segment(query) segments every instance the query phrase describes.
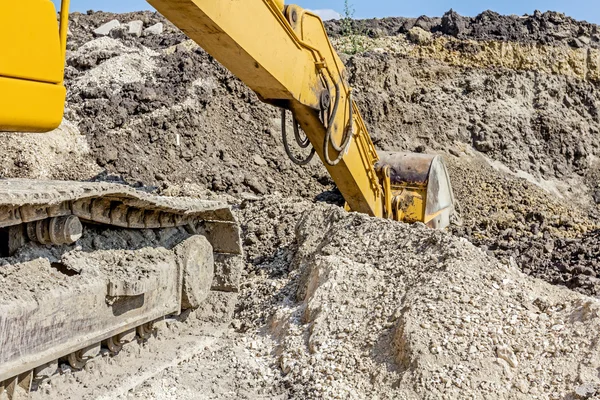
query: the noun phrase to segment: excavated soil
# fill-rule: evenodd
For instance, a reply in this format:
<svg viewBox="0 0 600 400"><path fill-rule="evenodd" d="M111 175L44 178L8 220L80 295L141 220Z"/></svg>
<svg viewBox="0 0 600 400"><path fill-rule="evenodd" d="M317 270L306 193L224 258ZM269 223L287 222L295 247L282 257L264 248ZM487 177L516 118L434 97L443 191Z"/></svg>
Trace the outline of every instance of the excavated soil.
<svg viewBox="0 0 600 400"><path fill-rule="evenodd" d="M251 91L159 15L147 12L118 15L101 13L73 14L66 73L69 92L65 126L50 135L0 135L3 158L0 176L119 181L167 195L225 199L234 206L242 226L246 263L236 317L229 327L200 328L198 321L170 320L153 341L112 358L103 358L81 373L68 371L46 383L36 394L39 398L389 398L412 399L463 398L592 398L600 387L597 337L599 325L600 254L600 33L598 27L551 12L519 17L486 12L472 19L450 12L439 18L392 18L355 22L355 29L366 35L351 39L342 36L339 20L326 24L346 64L357 100L378 149L441 153L446 158L463 223L443 232L344 213L338 206L341 199L325 169L316 160L304 169L287 160L281 145L278 111L261 103ZM110 37L95 37L92 30L115 17L122 22L142 19L145 27L163 21L165 32L136 38L117 31Z"/></svg>
<svg viewBox="0 0 600 400"><path fill-rule="evenodd" d="M595 339L599 321L596 300L535 280L521 273L514 262L502 263L464 240L420 226L414 227L342 212L339 208L273 198L247 205L241 212L246 224L246 238L259 233L266 241L249 246L249 256L258 249L273 256L250 269L253 296L241 302L239 315L247 320L256 315L254 310L270 310L265 328L262 313L254 321L260 332L276 338L280 342L275 350L292 398L404 398L408 399L467 398L571 398L585 383L596 391L598 377L592 359L598 356ZM281 234L294 224L295 232L287 237ZM273 218L285 222L270 228ZM275 251L264 242L276 241ZM267 279L256 279L263 274Z"/></svg>
<svg viewBox="0 0 600 400"><path fill-rule="evenodd" d="M451 9L440 18L423 16L416 18L409 18L395 17L352 21L352 30L374 38L385 36L394 36L408 33L412 28L417 27L431 33L456 37L462 39L489 40L565 45L576 47L583 47L590 46L594 48L600 48L600 29L597 25L582 21L578 21L561 13L550 11L543 13L537 10L531 15L518 16L514 15L505 16L489 10L482 13L475 17L463 17ZM344 25L342 21L331 21L326 24L331 37L338 37L344 35Z"/></svg>

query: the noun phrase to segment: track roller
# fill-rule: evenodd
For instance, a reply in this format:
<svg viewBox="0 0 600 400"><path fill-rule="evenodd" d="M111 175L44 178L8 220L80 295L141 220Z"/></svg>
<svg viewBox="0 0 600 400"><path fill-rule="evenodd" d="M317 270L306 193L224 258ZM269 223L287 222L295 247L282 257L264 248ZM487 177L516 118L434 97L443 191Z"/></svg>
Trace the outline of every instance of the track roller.
<svg viewBox="0 0 600 400"><path fill-rule="evenodd" d="M77 370L83 369L86 363L90 360L94 358L99 355L101 348L100 343L94 345L70 354L66 357L71 367Z"/></svg>
<svg viewBox="0 0 600 400"><path fill-rule="evenodd" d="M136 330L137 334L139 338L140 339L144 341L150 339L154 331L154 324L155 323L151 322L137 327Z"/></svg>
<svg viewBox="0 0 600 400"><path fill-rule="evenodd" d="M68 216L61 216L33 222L27 224L27 233L30 240L43 244L53 244L57 245L70 244L74 243L82 237L83 227L78 217L72 215Z"/></svg>
<svg viewBox="0 0 600 400"><path fill-rule="evenodd" d="M132 329L125 332L114 336L106 340L105 344L109 351L114 355L118 354L122 349L124 345L131 342L135 340L136 334L136 329Z"/></svg>

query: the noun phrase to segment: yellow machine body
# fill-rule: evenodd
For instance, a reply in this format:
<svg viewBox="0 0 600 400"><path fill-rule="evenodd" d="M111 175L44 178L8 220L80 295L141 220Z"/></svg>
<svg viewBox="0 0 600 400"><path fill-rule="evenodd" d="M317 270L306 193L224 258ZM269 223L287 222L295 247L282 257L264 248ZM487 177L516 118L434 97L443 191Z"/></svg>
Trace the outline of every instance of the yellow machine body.
<svg viewBox="0 0 600 400"><path fill-rule="evenodd" d="M63 43L66 38L61 38L61 31L58 26L55 5L49 0L0 1L0 86L0 131L14 131L45 132L56 128L62 122L66 92L63 82L65 54L63 48Z"/></svg>

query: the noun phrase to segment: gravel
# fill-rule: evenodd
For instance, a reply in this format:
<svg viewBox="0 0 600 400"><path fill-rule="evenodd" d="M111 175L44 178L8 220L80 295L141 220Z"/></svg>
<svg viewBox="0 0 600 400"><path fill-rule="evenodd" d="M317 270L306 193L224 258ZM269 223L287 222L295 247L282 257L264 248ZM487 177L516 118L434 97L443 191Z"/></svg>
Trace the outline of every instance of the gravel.
<svg viewBox="0 0 600 400"><path fill-rule="evenodd" d="M291 398L471 398L485 395L494 398L562 398L573 394L580 385L597 385L595 333L598 329L600 304L597 300L532 279L520 272L514 260L502 263L464 240L425 228L344 213L337 207L285 201L280 198L269 198L248 205L242 212L242 221L247 217L245 237L262 228L266 238L271 237L273 221L287 230L297 221L294 234L278 231L275 254L261 242L248 246L249 260L257 251L271 256L255 264L255 279L248 279L243 293L252 294L252 302L243 301L238 310L239 322L277 339L275 353ZM267 324L253 317L267 314ZM301 214L288 211L307 207Z"/></svg>

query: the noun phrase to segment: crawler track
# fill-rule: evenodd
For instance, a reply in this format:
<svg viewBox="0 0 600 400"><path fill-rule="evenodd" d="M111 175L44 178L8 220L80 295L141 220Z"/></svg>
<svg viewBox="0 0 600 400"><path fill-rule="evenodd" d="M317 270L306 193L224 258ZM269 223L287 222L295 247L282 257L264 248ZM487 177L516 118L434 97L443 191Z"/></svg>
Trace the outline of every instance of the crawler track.
<svg viewBox="0 0 600 400"><path fill-rule="evenodd" d="M195 309L200 318L222 321L228 319L235 303L242 262L239 229L230 209L222 203L152 196L125 186L102 183L52 182L20 180L0 180L0 231L2 238L0 269L0 395L12 400L29 391L34 383L58 372L59 360L81 370L87 361L105 352L117 353L125 343L148 338L152 330L152 322L165 316L178 314L184 309Z"/></svg>

